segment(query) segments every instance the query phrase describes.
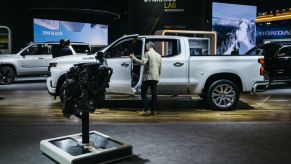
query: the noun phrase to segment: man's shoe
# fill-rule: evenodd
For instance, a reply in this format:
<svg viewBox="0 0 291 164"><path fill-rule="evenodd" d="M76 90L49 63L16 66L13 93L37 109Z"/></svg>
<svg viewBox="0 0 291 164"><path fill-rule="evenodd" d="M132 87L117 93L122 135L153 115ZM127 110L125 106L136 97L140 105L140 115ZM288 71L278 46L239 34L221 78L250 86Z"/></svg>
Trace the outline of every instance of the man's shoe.
<svg viewBox="0 0 291 164"><path fill-rule="evenodd" d="M142 116L150 116L152 114L150 112L144 111L142 112L140 112L139 115Z"/></svg>

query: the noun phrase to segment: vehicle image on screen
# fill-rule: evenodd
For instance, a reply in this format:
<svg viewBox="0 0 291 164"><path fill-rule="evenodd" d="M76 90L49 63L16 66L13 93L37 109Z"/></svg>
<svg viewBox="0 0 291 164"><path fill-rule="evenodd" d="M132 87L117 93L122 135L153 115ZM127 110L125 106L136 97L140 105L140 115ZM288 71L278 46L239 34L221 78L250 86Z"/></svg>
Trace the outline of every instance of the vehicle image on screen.
<svg viewBox="0 0 291 164"><path fill-rule="evenodd" d="M1 54L0 59L0 85L10 84L14 82L16 77L29 76L34 76L47 75L49 74L48 65L49 67L49 62L52 58L52 50L60 43L54 42L47 42L45 43L31 43L27 46L15 54ZM88 44L82 43L71 43L70 49L72 50L73 54L86 54L90 52L90 48Z"/></svg>
<svg viewBox="0 0 291 164"><path fill-rule="evenodd" d="M117 40L102 50L97 53L97 56L103 55L105 64L113 69L113 72L110 83L110 87L106 91L110 93L116 93L132 95L140 93L143 73L143 66L138 65L129 58L128 53L133 52L139 59L145 54L145 42L152 41L155 45L156 51L160 53L162 57L162 68L160 80L158 86L158 93L164 95L195 94L199 94L201 98L206 99L214 109L227 110L234 108L239 99L240 93L245 92L256 92L256 88L261 85L267 85L263 76L263 65L261 64L264 60L262 56L217 56L208 54L209 48L203 38L192 38L177 36L160 36L156 35L150 36L128 35ZM82 57L72 56L74 58L62 57L52 60L51 67L51 76L47 80L47 85L49 93L55 96L60 96L61 101L63 98L63 87L66 72L76 63L96 62L94 55L91 56Z"/></svg>
<svg viewBox="0 0 291 164"><path fill-rule="evenodd" d="M285 82L290 83L291 81L291 41L288 45L288 43L269 43L257 46L253 48L246 53L246 55L253 55L264 56L265 60L264 63L265 75L265 79L269 81L269 85L273 82Z"/></svg>

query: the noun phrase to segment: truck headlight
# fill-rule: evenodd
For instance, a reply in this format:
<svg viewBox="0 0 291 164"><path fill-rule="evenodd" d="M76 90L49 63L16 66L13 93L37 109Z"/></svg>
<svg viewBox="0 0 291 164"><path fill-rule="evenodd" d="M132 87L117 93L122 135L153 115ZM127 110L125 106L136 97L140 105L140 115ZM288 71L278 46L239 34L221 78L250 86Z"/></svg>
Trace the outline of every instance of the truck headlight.
<svg viewBox="0 0 291 164"><path fill-rule="evenodd" d="M56 67L57 65L56 61L55 63L51 63L50 62L49 67Z"/></svg>

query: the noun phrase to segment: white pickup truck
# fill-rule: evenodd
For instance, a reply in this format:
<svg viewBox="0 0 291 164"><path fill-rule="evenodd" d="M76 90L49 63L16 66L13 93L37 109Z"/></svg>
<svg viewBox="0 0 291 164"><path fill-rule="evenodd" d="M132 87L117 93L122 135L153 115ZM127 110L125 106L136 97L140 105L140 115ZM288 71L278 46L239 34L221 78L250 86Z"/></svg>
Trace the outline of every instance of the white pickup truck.
<svg viewBox="0 0 291 164"><path fill-rule="evenodd" d="M158 93L164 95L195 94L199 94L201 98L206 99L213 108L221 110L228 110L234 108L239 99L240 93L245 93L256 92L257 87L267 85L264 79L264 58L261 56L223 56L209 55L209 46L202 44L204 42L203 38L192 38L176 36L159 36L155 35L151 36L128 35L120 38L99 52L98 55L103 54L105 63L114 70L111 79L110 86L106 91L110 93L118 93L132 95L139 93L141 87L143 71L143 67L134 63L128 56L129 52L133 51L136 56L140 58L145 54L145 43L149 41L154 42L156 51L160 53L162 57L162 68L160 81L158 84ZM47 80L47 86L48 90L51 95L58 96L62 99L63 91L62 86L65 80L65 75L67 71L73 64L91 62L96 62L95 55L81 56L76 55L57 58L51 61L50 66L51 76Z"/></svg>

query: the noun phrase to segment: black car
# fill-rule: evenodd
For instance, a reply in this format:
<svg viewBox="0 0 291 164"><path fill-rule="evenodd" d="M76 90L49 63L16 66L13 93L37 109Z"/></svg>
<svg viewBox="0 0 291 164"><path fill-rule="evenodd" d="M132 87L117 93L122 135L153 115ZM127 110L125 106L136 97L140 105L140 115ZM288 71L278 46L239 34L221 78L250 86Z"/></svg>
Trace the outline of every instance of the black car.
<svg viewBox="0 0 291 164"><path fill-rule="evenodd" d="M270 81L270 83L273 82L284 82L291 83L291 42L289 43L270 43L257 46L253 48L246 53L246 55L260 55L264 56L265 60L265 79Z"/></svg>

